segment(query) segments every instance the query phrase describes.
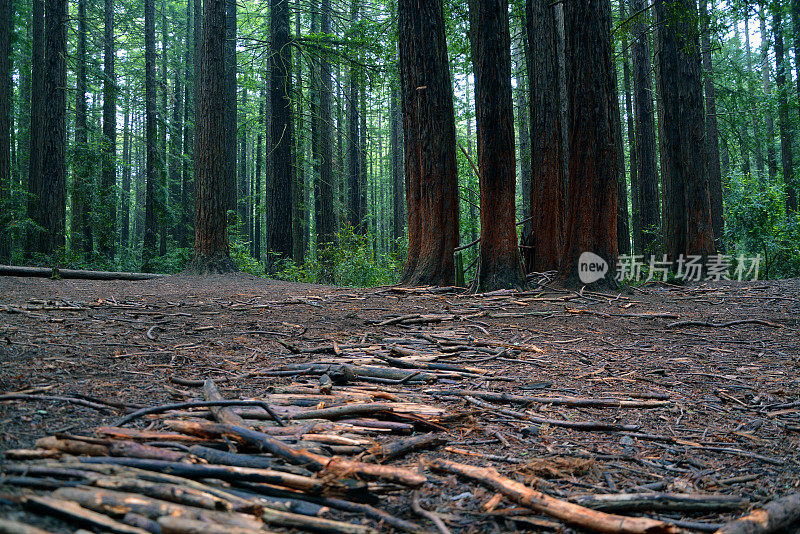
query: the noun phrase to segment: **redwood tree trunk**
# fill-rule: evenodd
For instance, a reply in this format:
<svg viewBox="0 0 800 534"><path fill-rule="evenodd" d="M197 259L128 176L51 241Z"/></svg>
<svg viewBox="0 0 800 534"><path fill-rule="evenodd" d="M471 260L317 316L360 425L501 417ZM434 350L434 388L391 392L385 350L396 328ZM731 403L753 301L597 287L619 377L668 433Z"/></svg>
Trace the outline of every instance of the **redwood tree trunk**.
<svg viewBox="0 0 800 534"><path fill-rule="evenodd" d="M226 149L223 155L225 163L224 169L226 182L227 210L237 211L236 159L237 147L237 98L236 92L237 78L237 59L236 50L237 28L237 5L235 0L225 0L226 12L226 30L224 43L225 89L224 103L225 109L225 137Z"/></svg>
<svg viewBox="0 0 800 534"><path fill-rule="evenodd" d="M349 66L349 81L347 103L347 144L346 148L347 170L347 206L348 222L357 233L361 227L360 200L361 196L360 185L360 166L361 160L359 156L359 111L358 70L354 63ZM351 24L355 26L358 16L359 0L352 0L351 7Z"/></svg>
<svg viewBox="0 0 800 534"><path fill-rule="evenodd" d="M262 216L261 209L261 194L263 186L262 177L263 161L264 157L263 152L263 145L265 118L265 98L263 88L259 100L259 124L256 148L255 163L255 184L254 205L255 209L254 218L254 234L253 238L254 244L254 257L261 262L261 234L262 236L261 223Z"/></svg>
<svg viewBox="0 0 800 534"><path fill-rule="evenodd" d="M454 251L459 239L459 218L457 188L457 173L453 95L448 61L442 0L400 0L398 4L399 55L405 149L405 170L409 236L409 249L402 282L411 285L451 285L455 282Z"/></svg>
<svg viewBox="0 0 800 534"><path fill-rule="evenodd" d="M123 127L123 163L122 176L121 199L120 207L121 209L120 232L120 251L124 256L129 246L130 227L130 206L131 184L131 130L130 125L131 121L130 116L131 112L130 97L130 93L127 93L125 101L125 109Z"/></svg>
<svg viewBox="0 0 800 534"><path fill-rule="evenodd" d="M27 213L29 218L35 220L38 216L38 207L43 188L42 179L42 160L43 114L45 55L45 35L44 0L32 0L32 17L31 28L32 40L31 63L30 120L30 135L29 168ZM27 236L26 257L37 249L37 235L33 231Z"/></svg>
<svg viewBox="0 0 800 534"><path fill-rule="evenodd" d="M9 210L5 203L10 200L11 170L11 114L12 110L11 61L11 55L12 11L11 0L0 0L0 202L3 206L3 210ZM6 217L4 213L0 218L0 262L7 263L10 257L10 237L6 229Z"/></svg>
<svg viewBox="0 0 800 534"><path fill-rule="evenodd" d="M647 7L649 0L631 0L631 13L641 13L634 20L632 49L635 128L635 147L638 184L638 203L640 212L641 252L645 254L655 254L658 240L660 221L659 177L656 159L657 155L653 98L653 91L649 28L650 24Z"/></svg>
<svg viewBox="0 0 800 534"><path fill-rule="evenodd" d="M315 118L318 124L319 150L320 154L319 169L315 191L316 215L315 219L316 239L318 251L327 244L332 243L335 238L336 224L335 203L334 199L335 189L335 178L333 170L332 129L333 120L332 111L332 85L330 61L327 54L323 54L320 62L319 75L319 117ZM325 35L331 34L331 7L330 0L321 0L321 32Z"/></svg>
<svg viewBox="0 0 800 534"><path fill-rule="evenodd" d="M523 288L525 280L516 239L515 201L516 169L514 123L511 83L510 35L507 0L469 0L470 37L475 80L478 161L481 204L481 240L475 290L485 292L508 288Z"/></svg>
<svg viewBox="0 0 800 534"><path fill-rule="evenodd" d="M532 0L527 2L526 25L528 40L527 62L529 77L530 96L529 100L530 122L531 168L532 173L530 198L531 232L526 236L524 253L527 272L541 272L559 269L563 250L565 179L563 161L562 107L558 57L559 43L556 9L549 0Z"/></svg>
<svg viewBox="0 0 800 534"><path fill-rule="evenodd" d="M771 71L769 59L769 40L767 39L766 20L766 7L763 5L759 11L760 28L762 39L762 63L763 89L765 97L769 100L771 93ZM775 179L777 172L777 166L774 143L774 123L772 113L765 113L767 157L767 163L768 175L771 182Z"/></svg>
<svg viewBox="0 0 800 534"><path fill-rule="evenodd" d="M583 252L590 252L602 257L612 270L618 255L617 230L617 206L618 148L615 137L614 116L616 94L613 72L611 34L611 9L609 0L585 0L580 2L570 2L565 5L566 63L567 67L566 82L569 105L569 165L566 226L564 256L560 270L568 283L578 283L578 259ZM613 283L613 278L607 275L606 282Z"/></svg>
<svg viewBox="0 0 800 534"><path fill-rule="evenodd" d="M705 159L705 113L703 100L699 38L695 0L656 0L656 13L660 24L659 41L660 92L663 106L662 172L666 184L664 221L667 255L675 262L681 255L710 255L715 249ZM690 16L676 16L678 12Z"/></svg>
<svg viewBox="0 0 800 534"><path fill-rule="evenodd" d="M701 38L703 68L705 76L704 84L705 94L707 157L707 165L712 223L715 241L719 250L724 250L723 238L724 230L724 223L722 189L722 173L720 161L719 142L719 133L717 115L710 37L709 33L710 20L707 7L707 0L699 0L700 20L703 30ZM760 145L756 147L758 169L763 172L763 162ZM760 135L758 131L753 131L757 139Z"/></svg>
<svg viewBox="0 0 800 534"><path fill-rule="evenodd" d="M65 247L66 187L66 70L68 7L66 0L45 0L45 66L43 88L42 154L47 156L43 158L41 169L42 187L37 204L34 221L45 229L36 240L36 251L43 254L52 254Z"/></svg>
<svg viewBox="0 0 800 534"><path fill-rule="evenodd" d="M390 100L390 121L391 129L390 142L391 176L393 207L393 228L392 237L395 242L393 249L396 253L399 246L399 241L405 234L405 222L406 217L405 208L404 179L402 161L402 145L399 104L396 92L391 89Z"/></svg>
<svg viewBox="0 0 800 534"><path fill-rule="evenodd" d="M181 225L179 246L183 247L188 246L190 237L193 233L193 218L195 202L195 197L192 160L193 162L194 128L196 104L195 91L199 71L197 67L199 60L195 44L195 35L199 33L200 19L195 15L196 7L200 5L200 0L187 0L187 22L185 68L185 96L183 154L181 198Z"/></svg>
<svg viewBox="0 0 800 534"><path fill-rule="evenodd" d="M271 136L272 142L269 148L272 164L272 185L267 214L270 232L267 238L268 252L276 254L277 259L291 258L293 250L292 231L292 182L293 178L292 161L294 139L292 111L292 59L289 32L289 7L288 0L271 0L271 21L273 60L271 64Z"/></svg>
<svg viewBox="0 0 800 534"><path fill-rule="evenodd" d="M631 203L630 223L632 234L633 250L635 254L641 254L641 214L639 201L640 197L640 192L635 134L633 106L631 91L631 73L630 52L627 33L623 38L623 81L625 96L625 101L627 136L629 148ZM627 20L627 0L620 0L620 6L621 20Z"/></svg>
<svg viewBox="0 0 800 534"><path fill-rule="evenodd" d="M195 223L195 254L191 270L201 274L212 272L225 272L235 270L229 256L227 227L226 152L228 140L218 133L226 130L226 61L224 44L226 39L226 0L205 0L203 8L203 25L200 72L200 93L196 132L197 186L197 203Z"/></svg>
<svg viewBox="0 0 800 534"><path fill-rule="evenodd" d="M87 114L86 91L87 84L86 61L86 42L87 38L86 17L86 8L87 0L78 0L78 30L75 62L76 66L75 132L75 141L73 150L75 157L71 195L72 202L70 223L71 227L71 249L75 252L81 252L89 256L93 250L93 226L90 216L94 189L89 169L92 156L89 152L87 141Z"/></svg>
<svg viewBox="0 0 800 534"><path fill-rule="evenodd" d="M116 206L117 202L116 179L116 96L115 57L116 53L114 39L114 0L105 0L104 25L104 49L103 114L103 150L101 188L100 187L99 249L100 253L109 259L113 259L115 250L114 243L116 232Z"/></svg>
<svg viewBox="0 0 800 534"><path fill-rule="evenodd" d="M779 129L781 149L781 159L784 182L787 194L785 207L787 215L797 211L797 195L793 175L793 156L792 152L793 134L789 116L787 73L791 76L788 70L783 41L782 7L778 4L773 6L773 29L776 60L776 81L778 92Z"/></svg>
<svg viewBox="0 0 800 534"><path fill-rule="evenodd" d="M157 249L156 202L156 189L159 178L157 143L156 96L155 66L156 57L155 42L155 0L144 0L145 44L145 128L146 160L146 179L144 233L142 256L142 269L145 273L151 269L150 262L155 257Z"/></svg>

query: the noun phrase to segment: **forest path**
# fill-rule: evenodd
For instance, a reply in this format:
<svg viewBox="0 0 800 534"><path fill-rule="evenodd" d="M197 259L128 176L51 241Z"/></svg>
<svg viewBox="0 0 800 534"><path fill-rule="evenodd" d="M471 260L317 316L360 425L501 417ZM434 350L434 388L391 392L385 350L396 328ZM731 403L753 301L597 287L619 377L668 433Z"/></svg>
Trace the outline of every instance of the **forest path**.
<svg viewBox="0 0 800 534"><path fill-rule="evenodd" d="M387 393L415 402L420 416L439 415L433 425L447 430L448 448L422 452L420 456L487 465L563 500L579 493L599 494L653 490L684 493L736 495L756 503L800 491L800 281L723 282L683 287L655 284L618 295L548 289L523 293L503 292L477 296L450 290L386 288L359 289L281 282L240 274L199 278L180 276L136 282L0 278L0 394L18 392L148 406L172 403L200 379L213 378L227 399L265 397L271 392L318 386L322 372L350 382L331 386L334 392L370 391L374 401ZM0 450L32 447L36 439L59 432L83 434L114 421L124 412L104 412L67 401L32 399L0 402ZM494 493L444 475L438 487L425 487L421 498L426 508L438 509L452 529L463 532L558 527L550 518L528 514L506 500L490 515L480 508ZM647 512L650 517L718 523L742 512L667 512ZM432 526L411 511L409 495L393 492L381 505L401 517ZM494 395L502 392L540 399L514 403ZM360 366L388 370L347 376ZM416 453L399 460L402 465L415 466ZM595 423L596 428L570 428L574 422ZM291 418L297 407L286 406L281 413ZM405 358L402 372L390 358Z"/></svg>

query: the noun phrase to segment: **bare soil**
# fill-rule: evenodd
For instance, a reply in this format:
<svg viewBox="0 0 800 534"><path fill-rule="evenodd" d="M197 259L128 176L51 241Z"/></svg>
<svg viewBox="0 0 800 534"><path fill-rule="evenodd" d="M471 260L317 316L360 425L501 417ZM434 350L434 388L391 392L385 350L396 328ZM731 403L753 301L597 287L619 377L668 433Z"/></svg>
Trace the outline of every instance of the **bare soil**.
<svg viewBox="0 0 800 534"><path fill-rule="evenodd" d="M132 406L151 406L176 402L170 378L216 379L226 398L254 398L278 386L319 383L316 376L257 376L267 370L296 363L370 358L370 351L387 354L392 345L439 355L438 362L478 367L489 372L484 376L379 386L383 390L409 393L419 402L465 416L442 425L449 450L442 447L401 458L396 465L415 466L433 457L486 466L563 500L579 495L652 491L735 495L747 498L753 506L800 490L800 280L713 283L681 287L657 283L620 294L578 293L554 287L523 293L505 292L476 296L458 291L342 288L282 282L238 274L206 277L177 276L137 282L0 278L0 392L90 398ZM522 509L505 499L490 514L481 508L494 492L451 475L429 472L438 482L422 488L422 506L437 513L454 532L573 531L554 519ZM124 410L112 413L55 400L0 401L0 450L32 447L36 439L59 432L90 435L94 427L111 424ZM476 406L440 390L462 389L577 398L669 399L658 408L578 407L555 404ZM747 512L747 508L734 511L678 512L663 511L619 512L713 526ZM590 421L639 426L635 431L590 431L528 421L501 412L504 408L558 421ZM433 524L411 511L409 491L386 492L381 507L433 530ZM19 490L4 485L0 474L0 516L23 517L15 500ZM290 351L334 344L337 354ZM377 324L404 315L421 317L394 324ZM64 523L50 522L48 529L70 531ZM381 528L377 523L345 515L338 516ZM428 323L425 314L441 317Z"/></svg>

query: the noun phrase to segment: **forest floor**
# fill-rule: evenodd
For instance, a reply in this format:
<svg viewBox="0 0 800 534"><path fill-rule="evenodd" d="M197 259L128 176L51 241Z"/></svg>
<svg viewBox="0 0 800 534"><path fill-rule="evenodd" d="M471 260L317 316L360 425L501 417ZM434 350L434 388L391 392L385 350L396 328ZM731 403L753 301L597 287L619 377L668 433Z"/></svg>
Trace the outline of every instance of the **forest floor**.
<svg viewBox="0 0 800 534"><path fill-rule="evenodd" d="M314 428L306 426L283 442L303 443L321 454L338 453L357 459L360 450L401 438L396 432L434 433L442 438L387 464L417 470L429 478L416 498L455 532L574 531L562 521L518 505L483 485L430 467L435 458L487 467L556 498L597 508L602 495L654 492L687 495L707 504L706 510L692 511L692 504L672 505L663 496L649 504L611 503L613 513L658 519L707 532L767 501L800 491L800 280L710 283L691 286L652 284L614 295L544 288L534 291L470 295L456 290L385 288L358 289L280 282L241 274L200 278L179 276L137 282L0 277L0 450L33 448L37 439L59 433L111 439L114 433L98 431L133 409L204 397L198 379L214 379L225 399L266 399L289 419L303 408L403 401L395 411L385 408ZM367 486L380 499L375 506L433 532L435 524L412 509L412 492L385 482ZM5 483L0 473L0 516L26 520L58 533L71 531L70 524L21 512L20 495L34 490ZM322 516L387 531L387 524L361 514L318 509ZM186 412L148 416L125 425L129 429L165 430L165 417L187 417ZM329 402L319 401L321 362L334 379ZM359 365L398 370L399 375L359 375ZM3 401L1 395L14 392L31 397ZM528 399L502 399L492 392L516 394ZM7 459L0 467L10 477L7 467L19 462ZM76 398L96 403L94 407L78 405ZM269 430L263 417L253 427ZM390 358L403 358L403 371ZM718 495L737 497L713 503Z"/></svg>

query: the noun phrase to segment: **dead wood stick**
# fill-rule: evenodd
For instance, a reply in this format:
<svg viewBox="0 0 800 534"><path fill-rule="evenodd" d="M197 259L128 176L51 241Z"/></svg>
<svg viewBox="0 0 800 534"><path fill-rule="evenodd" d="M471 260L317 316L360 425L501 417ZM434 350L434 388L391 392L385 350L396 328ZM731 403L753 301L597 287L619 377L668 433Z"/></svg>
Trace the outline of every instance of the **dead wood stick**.
<svg viewBox="0 0 800 534"><path fill-rule="evenodd" d="M151 482L134 478L105 476L94 479L91 485L101 488L124 492L135 493L158 499L185 505L213 510L230 511L235 510L232 503L217 496L200 490L175 484L166 484L162 482Z"/></svg>
<svg viewBox="0 0 800 534"><path fill-rule="evenodd" d="M125 513L134 513L155 520L163 516L171 515L196 520L200 520L253 529L259 529L264 524L253 516L236 512L222 512L191 507L142 496L137 494L101 489L87 488L61 488L52 493L55 498L71 501L96 512L115 515Z"/></svg>
<svg viewBox="0 0 800 534"><path fill-rule="evenodd" d="M164 516L157 519L157 523L161 530L162 534L265 534L265 530L236 527L217 524L171 516Z"/></svg>
<svg viewBox="0 0 800 534"><path fill-rule="evenodd" d="M471 396L494 402L524 404L548 404L574 407L621 408L658 408L671 405L671 401L651 400L637 401L612 398L549 397L541 396L527 396L471 390L455 389L427 389L425 393L433 395L440 395Z"/></svg>
<svg viewBox="0 0 800 534"><path fill-rule="evenodd" d="M65 402L82 406L105 412L112 413L117 411L108 406L78 398L70 397L46 395L20 394L6 394L4 395L0 395L0 402L5 401L17 400L30 401L45 400Z"/></svg>
<svg viewBox="0 0 800 534"><path fill-rule="evenodd" d="M407 469L372 464L336 457L329 457L313 453L303 449L295 449L276 440L264 433L243 427L210 423L206 423L198 426L210 434L216 433L220 436L231 436L242 440L260 450L281 458L291 463L303 466L313 471L342 475L357 475L413 487L420 486L428 480L425 476Z"/></svg>
<svg viewBox="0 0 800 534"><path fill-rule="evenodd" d="M737 320L720 323L716 323L703 321L691 321L693 320L675 322L667 325L668 328L674 328L686 326L697 326L704 327L721 328L744 324L755 324L767 326L775 328L781 328L780 324L773 323L768 321L756 319L746 319L742 320Z"/></svg>
<svg viewBox="0 0 800 534"><path fill-rule="evenodd" d="M110 455L115 456L168 461L175 462L179 462L187 458L188 455L184 452L175 451L150 445L137 443L132 441L122 440L124 441L112 441L110 448Z"/></svg>
<svg viewBox="0 0 800 534"><path fill-rule="evenodd" d="M56 275L63 279L109 280L145 280L157 278L163 278L169 276L165 274L104 271L96 271L50 268L46 267L28 267L22 266L0 265L0 276L33 277L39 277L50 278Z"/></svg>
<svg viewBox="0 0 800 534"><path fill-rule="evenodd" d="M147 530L122 523L102 514L85 508L74 502L57 498L31 495L23 498L25 506L37 511L61 518L78 525L87 526L116 534L150 534Z"/></svg>
<svg viewBox="0 0 800 534"><path fill-rule="evenodd" d="M199 407L228 406L257 406L262 408L268 412L276 423L280 426L285 426L285 424L266 402L258 400L216 400L212 401L197 401L178 403L149 407L138 410L120 419L114 423L114 426L119 427L142 416L152 414L163 413L172 410Z"/></svg>
<svg viewBox="0 0 800 534"><path fill-rule="evenodd" d="M419 500L420 490L414 490L412 497L412 508L417 514L430 520L437 528L441 534L451 534L451 531L447 527L439 516L433 512L428 511L421 507Z"/></svg>
<svg viewBox="0 0 800 534"><path fill-rule="evenodd" d="M56 450L74 455L105 456L109 454L109 447L104 445L88 443L82 441L66 439L59 439L54 436L48 436L37 440L35 444L37 448L48 450Z"/></svg>
<svg viewBox="0 0 800 534"><path fill-rule="evenodd" d="M514 501L527 507L580 527L610 534L676 534L682 531L678 528L664 522L646 518L626 517L593 510L565 501L554 498L501 475L494 468L481 468L436 458L430 465L434 470L457 474L471 479L502 493Z"/></svg>
<svg viewBox="0 0 800 534"><path fill-rule="evenodd" d="M377 445L369 449L370 454L362 459L367 462L386 462L403 456L408 453L427 448L435 447L447 443L447 440L439 436L432 434L421 434L421 435L395 441L390 443Z"/></svg>
<svg viewBox="0 0 800 534"><path fill-rule="evenodd" d="M243 418L236 414L231 408L218 406L212 406L208 408L218 422L225 424L230 424L238 426L247 426ZM218 401L225 400L218 388L213 380L208 379L204 382L203 389L205 400L210 401Z"/></svg>
<svg viewBox="0 0 800 534"><path fill-rule="evenodd" d="M393 405L390 403L354 403L345 405L301 412L290 416L290 419L296 420L309 419L333 419L356 415L364 415L384 412L393 413Z"/></svg>
<svg viewBox="0 0 800 534"><path fill-rule="evenodd" d="M134 458L103 457L80 458L81 463L95 463L125 466L188 478L215 478L228 481L247 481L268 483L299 490L320 493L324 487L323 483L317 479L300 475L267 469L247 468L243 467L185 463L181 462L171 462L156 460L149 460Z"/></svg>
<svg viewBox="0 0 800 534"><path fill-rule="evenodd" d="M725 495L681 494L669 493L630 493L626 494L602 494L581 496L571 499L574 503L596 510L611 511L656 510L699 511L736 509L746 507L749 500L737 496Z"/></svg>
<svg viewBox="0 0 800 534"><path fill-rule="evenodd" d="M781 531L800 519L800 492L771 501L762 507L751 512L745 516L728 523L718 530L714 534L766 534Z"/></svg>
<svg viewBox="0 0 800 534"><path fill-rule="evenodd" d="M61 456L61 451L53 449L49 449L45 450L41 449L9 449L4 452L5 458L9 460L37 460L53 458Z"/></svg>
<svg viewBox="0 0 800 534"><path fill-rule="evenodd" d="M256 455L232 453L198 445L193 445L189 449L192 454L213 464L263 469L271 469L275 464L274 458Z"/></svg>
<svg viewBox="0 0 800 534"><path fill-rule="evenodd" d="M51 534L50 532L28 524L10 520L0 518L0 534Z"/></svg>

